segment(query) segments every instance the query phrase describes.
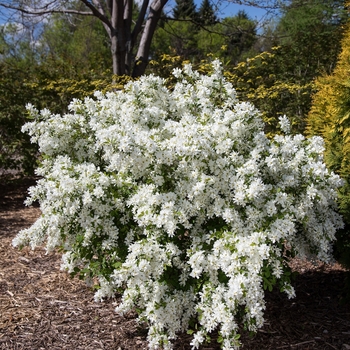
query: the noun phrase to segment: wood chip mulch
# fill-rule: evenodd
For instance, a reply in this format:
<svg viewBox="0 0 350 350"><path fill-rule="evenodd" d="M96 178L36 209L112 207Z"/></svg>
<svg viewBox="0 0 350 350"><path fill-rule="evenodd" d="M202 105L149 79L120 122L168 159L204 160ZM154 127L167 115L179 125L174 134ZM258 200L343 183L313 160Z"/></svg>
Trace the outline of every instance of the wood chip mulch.
<svg viewBox="0 0 350 350"><path fill-rule="evenodd" d="M120 350L147 349L147 330L136 323L134 312L120 318L114 311L118 298L98 303L93 300L94 291L77 279L72 279L64 272L60 270L60 255L55 253L46 255L44 249L37 249L33 251L28 248L21 250L12 247L11 241L19 230L30 226L41 213L38 207L25 207L23 203L27 192L27 188L35 183L35 179L26 179L5 184L0 182L0 350L39 350L43 349L58 350L64 349L83 350L97 350L101 349ZM267 293L267 309L265 314L266 324L256 335L251 337L247 333L242 334L243 349L257 350L272 349L289 349L350 350L350 304L342 304L341 298L346 272L339 264L330 265L294 260L292 264L293 269L299 273L295 283L297 297L290 300L283 294L277 292ZM176 341L174 346L175 350L189 350L191 337L183 333ZM214 334L212 343L202 347L202 350L219 349Z"/></svg>

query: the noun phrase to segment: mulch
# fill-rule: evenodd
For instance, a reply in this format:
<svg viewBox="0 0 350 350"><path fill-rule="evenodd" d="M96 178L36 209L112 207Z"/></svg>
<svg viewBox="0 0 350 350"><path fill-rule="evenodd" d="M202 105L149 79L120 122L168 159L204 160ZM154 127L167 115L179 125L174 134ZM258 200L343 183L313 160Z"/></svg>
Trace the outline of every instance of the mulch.
<svg viewBox="0 0 350 350"><path fill-rule="evenodd" d="M46 255L44 249L31 250L27 248L20 250L11 246L11 241L19 230L30 226L41 213L38 207L26 207L22 204L26 196L27 188L35 183L35 179L24 179L0 184L0 350L38 350L42 349L59 350L63 349L86 350L97 350L101 349L120 350L147 349L147 329L135 321L136 314L132 312L122 317L113 312L119 297L99 303L93 302L94 291L77 278L71 279L67 273L60 270L60 256L57 252ZM350 304L342 304L342 292L347 272L339 264L327 265L320 263L312 263L295 259L291 263L293 270L299 273L294 285L297 297L290 300L284 294L274 291L266 295L267 305L265 326L253 337L246 333L242 334L243 349L259 350L268 349L322 349L350 350ZM183 333L175 342L174 348L180 350L189 350L191 337ZM202 347L203 350L219 349L214 333L212 343Z"/></svg>

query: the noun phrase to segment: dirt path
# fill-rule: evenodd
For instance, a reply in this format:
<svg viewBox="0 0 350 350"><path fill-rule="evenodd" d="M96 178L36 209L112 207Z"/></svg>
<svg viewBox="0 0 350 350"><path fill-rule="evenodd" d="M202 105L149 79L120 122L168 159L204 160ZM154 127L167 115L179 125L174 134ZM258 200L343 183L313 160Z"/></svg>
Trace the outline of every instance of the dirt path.
<svg viewBox="0 0 350 350"><path fill-rule="evenodd" d="M0 185L0 349L7 350L21 349L26 350L50 349L99 350L97 349L120 350L147 349L146 329L137 326L134 313L120 318L113 312L117 299L95 304L93 298L93 291L77 279L70 279L68 275L60 270L60 256L56 254L45 255L45 251L41 249L33 251L27 248L21 251L11 246L12 239L20 229L30 226L40 214L40 210L34 207L26 208L23 204L27 187L33 184L33 180L27 180L11 185ZM301 273L295 284L297 298L289 301L285 295L273 292L267 295L266 325L252 339L245 334L242 338L246 349L258 350L271 349L323 349L350 350L350 305L340 305L339 300L346 272L339 265L329 266L315 265L295 260L292 266ZM182 334L174 345L176 350L189 350L190 337ZM214 342L201 349L220 349Z"/></svg>

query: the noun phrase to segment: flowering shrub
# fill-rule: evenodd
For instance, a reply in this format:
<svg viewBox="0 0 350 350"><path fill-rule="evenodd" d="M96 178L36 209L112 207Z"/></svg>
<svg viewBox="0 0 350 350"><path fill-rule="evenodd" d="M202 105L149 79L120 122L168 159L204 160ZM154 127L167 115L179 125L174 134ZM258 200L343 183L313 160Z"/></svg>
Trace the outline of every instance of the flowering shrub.
<svg viewBox="0 0 350 350"><path fill-rule="evenodd" d="M225 350L239 347L239 324L254 332L263 325L264 289L271 290L276 285L290 297L294 295L287 266L288 255L295 254L305 257L315 256L324 261L330 261L331 246L336 230L342 226L342 219L336 212L336 195L341 179L327 170L322 160L323 144L321 138L315 137L307 140L301 135L288 135L289 123L286 117L279 118L285 134L270 141L265 135L259 113L251 104L237 101L234 89L223 77L219 61L214 61L211 76L200 75L188 65L173 72L178 81L170 92L164 80L154 76L144 76L139 81L128 83L124 90L103 95L97 92L96 99L74 100L70 106L70 115L52 115L47 109L40 112L29 106L33 121L23 127L38 144L43 157L41 166L36 173L42 177L31 190L27 204L39 199L42 215L31 228L21 231L12 243L16 246L30 245L34 248L45 241L48 252L58 246L64 251L63 268L88 280L99 278L99 288L95 296L97 300L122 292L122 301L116 310L121 313L136 308L140 320L149 323L148 337L150 348L172 349L171 341L179 332L188 331L193 334L192 347L197 349L214 329L219 329L219 340Z"/></svg>

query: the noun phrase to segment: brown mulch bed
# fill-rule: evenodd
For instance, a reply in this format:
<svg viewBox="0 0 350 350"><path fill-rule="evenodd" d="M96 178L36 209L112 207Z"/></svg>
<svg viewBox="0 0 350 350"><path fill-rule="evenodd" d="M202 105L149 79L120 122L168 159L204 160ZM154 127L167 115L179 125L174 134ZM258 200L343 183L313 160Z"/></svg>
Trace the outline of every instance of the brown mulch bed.
<svg viewBox="0 0 350 350"><path fill-rule="evenodd" d="M113 312L118 299L97 303L93 300L94 292L78 279L72 279L64 272L60 270L60 255L55 253L46 255L44 249L37 249L33 251L28 248L21 250L12 247L11 242L18 231L31 225L40 214L39 208L23 206L27 188L35 183L32 178L7 184L0 184L0 349L9 350L21 349L28 350L51 349L96 350L100 349L119 350L147 349L146 329L138 326L133 312L121 318ZM295 259L292 264L294 270L300 273L295 282L297 297L290 300L283 294L277 292L267 293L266 324L253 338L243 333L244 349L325 349L350 350L350 304L341 304L340 299L346 273L339 265L313 264ZM189 349L190 336L181 334L175 344L175 349ZM215 341L201 349L220 349Z"/></svg>

